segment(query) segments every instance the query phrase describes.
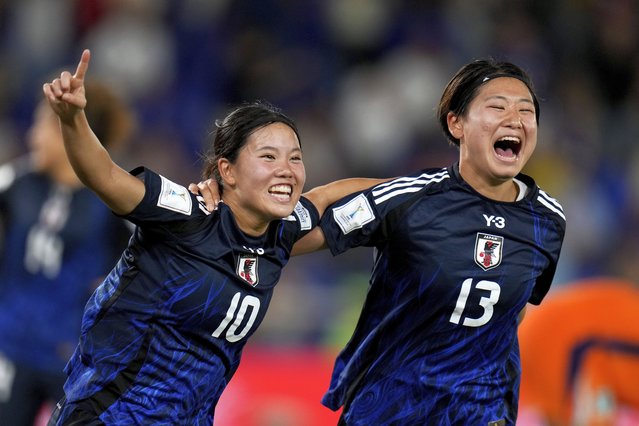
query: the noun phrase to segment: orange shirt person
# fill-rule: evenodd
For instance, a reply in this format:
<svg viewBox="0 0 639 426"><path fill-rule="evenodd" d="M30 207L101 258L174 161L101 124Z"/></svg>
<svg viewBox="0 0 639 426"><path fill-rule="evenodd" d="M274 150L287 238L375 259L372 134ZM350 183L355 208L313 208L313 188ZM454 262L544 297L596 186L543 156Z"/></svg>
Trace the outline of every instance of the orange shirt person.
<svg viewBox="0 0 639 426"><path fill-rule="evenodd" d="M619 425L621 416L639 418L639 286L625 280L605 277L575 282L564 286L549 295L543 306L529 310L519 330L520 347L523 372L520 391L520 413L531 412L544 419L546 424L555 425L581 424L590 426Z"/></svg>

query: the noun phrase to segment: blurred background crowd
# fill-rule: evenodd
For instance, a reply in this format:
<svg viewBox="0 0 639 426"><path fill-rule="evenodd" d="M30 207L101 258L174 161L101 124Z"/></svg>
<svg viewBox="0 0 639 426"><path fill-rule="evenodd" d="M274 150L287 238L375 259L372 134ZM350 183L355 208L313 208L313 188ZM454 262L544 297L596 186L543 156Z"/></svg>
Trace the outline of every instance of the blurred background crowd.
<svg viewBox="0 0 639 426"><path fill-rule="evenodd" d="M448 165L458 157L436 126L435 109L446 81L461 65L473 59L488 56L513 61L531 73L541 102L541 122L537 151L526 170L548 192L562 203L567 217L567 235L554 286L599 275L637 279L639 271L639 132L639 3L635 0L573 0L551 1L484 0L2 0L0 12L0 162L25 153L24 136L30 124L35 103L41 98L41 84L64 67L75 67L82 48L92 49L91 74L111 82L137 110L137 133L117 161L128 169L142 163L185 185L200 180L201 156L207 148L214 121L239 102L264 99L278 106L294 118L300 127L307 171L307 188L346 176L393 176L425 167ZM372 252L358 249L336 258L325 252L293 259L283 276L265 322L249 345L317 345L338 349L350 335L366 289Z"/></svg>

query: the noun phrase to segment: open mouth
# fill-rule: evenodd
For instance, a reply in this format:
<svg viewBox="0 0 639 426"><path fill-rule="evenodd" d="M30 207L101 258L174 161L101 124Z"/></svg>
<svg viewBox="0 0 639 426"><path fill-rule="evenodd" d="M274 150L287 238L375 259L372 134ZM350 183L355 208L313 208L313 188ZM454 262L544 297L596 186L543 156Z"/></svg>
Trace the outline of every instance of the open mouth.
<svg viewBox="0 0 639 426"><path fill-rule="evenodd" d="M497 155L501 157L506 158L513 159L517 157L521 149L521 142L519 138L510 136L506 136L496 141L494 145L494 149Z"/></svg>
<svg viewBox="0 0 639 426"><path fill-rule="evenodd" d="M279 200L286 201L290 199L292 192L292 185L281 184L279 185L275 185L269 188L268 192Z"/></svg>

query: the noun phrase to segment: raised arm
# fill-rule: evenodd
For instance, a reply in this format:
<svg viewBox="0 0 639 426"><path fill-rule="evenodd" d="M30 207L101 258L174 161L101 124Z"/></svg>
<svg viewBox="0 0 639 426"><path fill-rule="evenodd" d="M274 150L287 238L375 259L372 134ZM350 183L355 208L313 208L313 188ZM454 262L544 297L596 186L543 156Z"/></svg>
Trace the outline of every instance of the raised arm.
<svg viewBox="0 0 639 426"><path fill-rule="evenodd" d="M113 162L110 156L93 132L88 122L84 111L87 101L85 94L84 79L89 66L90 56L89 50L84 50L74 75L67 71L62 72L59 78L43 85L44 94L54 112L58 115L67 155L74 170L81 181L101 198L109 208L118 214L128 214L137 206L144 196L145 190L143 182L128 173Z"/></svg>

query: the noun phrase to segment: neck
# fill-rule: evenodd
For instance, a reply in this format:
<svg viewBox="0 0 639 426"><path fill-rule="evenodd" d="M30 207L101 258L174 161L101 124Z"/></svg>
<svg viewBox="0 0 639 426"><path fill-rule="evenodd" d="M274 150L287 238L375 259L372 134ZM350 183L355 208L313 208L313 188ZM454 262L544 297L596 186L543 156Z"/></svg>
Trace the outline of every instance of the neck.
<svg viewBox="0 0 639 426"><path fill-rule="evenodd" d="M233 199L224 198L224 202L231 210L237 225L242 232L250 236L255 237L263 235L268 228L269 222L259 218L252 212L247 210Z"/></svg>
<svg viewBox="0 0 639 426"><path fill-rule="evenodd" d="M511 202L516 201L519 193L519 187L513 178L498 179L497 178L491 181L481 177L476 173L471 172L460 166L459 172L462 178L476 191L480 194L492 200L503 202Z"/></svg>

